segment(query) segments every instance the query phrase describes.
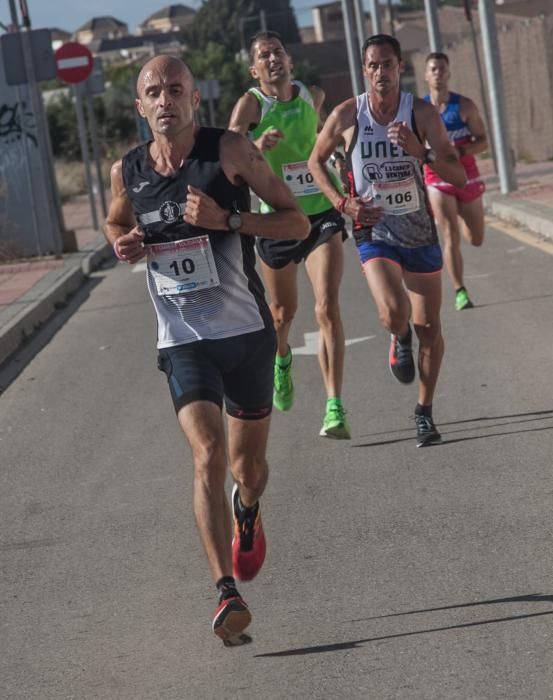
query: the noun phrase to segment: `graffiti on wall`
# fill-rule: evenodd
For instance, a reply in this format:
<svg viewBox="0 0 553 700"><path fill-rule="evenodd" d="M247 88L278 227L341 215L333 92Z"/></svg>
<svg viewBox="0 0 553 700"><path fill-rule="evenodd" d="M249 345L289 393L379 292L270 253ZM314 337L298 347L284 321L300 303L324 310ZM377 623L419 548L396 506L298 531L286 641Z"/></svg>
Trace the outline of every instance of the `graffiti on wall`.
<svg viewBox="0 0 553 700"><path fill-rule="evenodd" d="M35 129L34 118L32 112L28 111L26 103L23 100L21 103L17 102L11 105L7 104L0 105L0 139L9 144L20 141L24 135L37 147L37 137L32 133Z"/></svg>

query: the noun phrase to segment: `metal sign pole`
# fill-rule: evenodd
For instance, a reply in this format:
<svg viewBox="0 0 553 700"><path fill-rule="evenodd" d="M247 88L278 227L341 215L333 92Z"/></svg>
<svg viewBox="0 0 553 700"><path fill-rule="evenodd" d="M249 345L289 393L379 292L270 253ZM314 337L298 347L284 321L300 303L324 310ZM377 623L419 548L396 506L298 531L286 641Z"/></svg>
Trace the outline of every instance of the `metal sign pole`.
<svg viewBox="0 0 553 700"><path fill-rule="evenodd" d="M437 2L436 0L425 0L425 8L430 48L431 52L441 52L443 47L440 33L438 13Z"/></svg>
<svg viewBox="0 0 553 700"><path fill-rule="evenodd" d="M358 51L354 50L355 45L354 38L352 13L349 0L341 0L342 12L345 34L351 80L353 92L356 96L364 91L360 79Z"/></svg>
<svg viewBox="0 0 553 700"><path fill-rule="evenodd" d="M477 38L473 20L471 6L470 7L471 0L465 0L465 15L469 23L473 48L478 76L482 103L485 120L488 131L491 131L491 122L487 98L485 90L484 81L481 62L478 50ZM497 162L495 154L495 149L493 137L490 132L489 145L490 151L494 167L494 170L497 174Z"/></svg>
<svg viewBox="0 0 553 700"><path fill-rule="evenodd" d="M502 194L506 194L517 189L516 178L510 155L510 148L504 100L503 80L495 20L495 12L493 0L479 0L479 12L485 61L490 92L490 102L493 126L492 131L494 139L500 182L500 187Z"/></svg>
<svg viewBox="0 0 553 700"><path fill-rule="evenodd" d="M92 146L93 155L95 163L97 180L103 216L105 219L107 215L107 209L105 193L105 188L102 173L102 165L97 133L97 125L94 112L92 99L88 85L84 83L85 103Z"/></svg>
<svg viewBox="0 0 553 700"><path fill-rule="evenodd" d="M365 88L368 87L364 78L361 52L366 36L365 13L364 14L363 0L353 0L357 33L358 40L362 82L363 82Z"/></svg>
<svg viewBox="0 0 553 700"><path fill-rule="evenodd" d="M372 29L373 35L382 33L383 31L382 23L380 14L380 10L378 0L369 0L370 13L371 17L372 25Z"/></svg>
<svg viewBox="0 0 553 700"><path fill-rule="evenodd" d="M89 198L93 227L96 232L99 228L91 173L89 152L87 140L87 135L82 100L73 84L72 90L75 101L79 138L85 173L86 182Z"/></svg>

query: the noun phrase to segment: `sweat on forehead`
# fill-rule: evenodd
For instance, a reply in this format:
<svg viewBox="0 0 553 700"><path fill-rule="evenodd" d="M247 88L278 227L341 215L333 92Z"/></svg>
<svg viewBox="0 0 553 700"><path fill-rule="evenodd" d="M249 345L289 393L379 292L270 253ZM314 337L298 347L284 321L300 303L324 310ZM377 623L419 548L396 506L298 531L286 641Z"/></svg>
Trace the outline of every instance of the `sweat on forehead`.
<svg viewBox="0 0 553 700"><path fill-rule="evenodd" d="M164 56L157 56L148 61L142 68L137 79L136 89L137 95L141 95L141 90L145 83L153 78L157 73L163 77L170 72L174 75L182 74L194 82L193 76L188 66L182 61L174 56Z"/></svg>

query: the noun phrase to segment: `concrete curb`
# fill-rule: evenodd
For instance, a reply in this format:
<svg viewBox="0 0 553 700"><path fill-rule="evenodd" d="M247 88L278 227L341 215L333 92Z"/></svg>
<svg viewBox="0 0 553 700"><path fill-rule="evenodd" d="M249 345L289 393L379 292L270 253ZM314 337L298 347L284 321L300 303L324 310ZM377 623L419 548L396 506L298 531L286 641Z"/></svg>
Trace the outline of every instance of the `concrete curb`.
<svg viewBox="0 0 553 700"><path fill-rule="evenodd" d="M500 219L523 226L538 235L553 240L553 209L537 202L517 200L511 198L504 195L494 194L484 194L484 204L486 211Z"/></svg>
<svg viewBox="0 0 553 700"><path fill-rule="evenodd" d="M0 329L0 364L7 360L12 353L43 324L79 289L87 277L105 261L113 256L112 248L106 243L102 243L79 259L73 259L68 266L52 272L45 279L40 281L16 302L18 308Z"/></svg>

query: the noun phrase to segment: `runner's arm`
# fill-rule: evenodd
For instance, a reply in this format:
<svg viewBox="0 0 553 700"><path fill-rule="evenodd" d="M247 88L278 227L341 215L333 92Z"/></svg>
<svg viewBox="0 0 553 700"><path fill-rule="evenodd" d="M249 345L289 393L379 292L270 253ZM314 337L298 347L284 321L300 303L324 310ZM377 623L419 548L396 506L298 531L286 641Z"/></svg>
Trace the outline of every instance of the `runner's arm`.
<svg viewBox="0 0 553 700"><path fill-rule="evenodd" d="M132 263L138 262L146 253L143 243L144 234L136 223L131 204L126 192L122 175L122 161L118 160L111 168L111 189L112 199L103 229L106 239L114 248L115 254L120 259Z"/></svg>
<svg viewBox="0 0 553 700"><path fill-rule="evenodd" d="M246 183L255 193L276 211L265 214L241 212L242 224L239 233L281 240L306 238L310 230L310 222L297 204L288 187L273 173L258 148L244 137L229 131L221 139L220 151L222 168L228 179L236 185ZM230 230L227 221L231 212L222 208L210 197L195 188L189 188L184 219L188 223L215 230Z"/></svg>
<svg viewBox="0 0 553 700"><path fill-rule="evenodd" d="M326 121L317 139L308 162L308 167L316 183L325 196L329 199L334 208L339 209L342 204L344 196L336 187L327 170L326 163L338 146L343 141L344 133L347 129L353 127L355 123L355 104L354 100L349 100L334 109Z"/></svg>
<svg viewBox="0 0 553 700"><path fill-rule="evenodd" d="M230 119L228 129L245 136L258 125L261 115L259 103L253 94L246 92L238 101L233 109ZM256 145L262 152L273 148L283 138L283 134L277 129L267 129L259 138L254 141Z"/></svg>
<svg viewBox="0 0 553 700"><path fill-rule="evenodd" d="M460 106L461 118L467 123L472 135L472 142L457 146L456 149L461 156L466 155L474 155L488 150L488 143L484 123L474 102L470 99L466 97L462 97Z"/></svg>
<svg viewBox="0 0 553 700"><path fill-rule="evenodd" d="M382 218L382 209L358 197L347 197L336 187L327 170L326 163L339 144L345 140L347 149L348 140L347 133L352 130L356 123L356 104L354 99L350 99L335 108L326 121L318 137L308 162L308 167L317 185L338 211L351 217L353 221L367 227L375 224Z"/></svg>
<svg viewBox="0 0 553 700"><path fill-rule="evenodd" d="M317 86L313 85L308 88L313 100L313 106L317 114L318 118L318 131L320 132L324 122L322 111L322 106L324 102L326 96L324 90Z"/></svg>

